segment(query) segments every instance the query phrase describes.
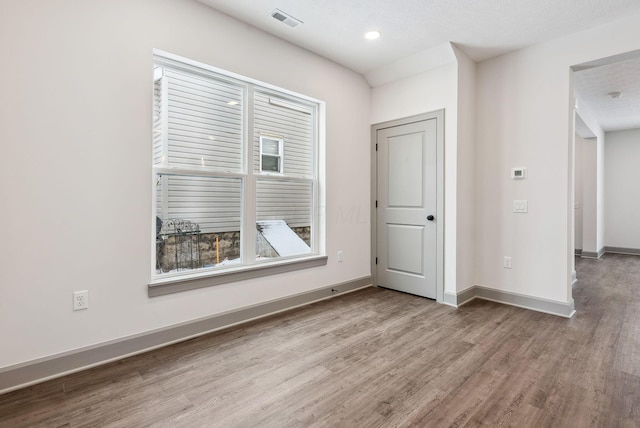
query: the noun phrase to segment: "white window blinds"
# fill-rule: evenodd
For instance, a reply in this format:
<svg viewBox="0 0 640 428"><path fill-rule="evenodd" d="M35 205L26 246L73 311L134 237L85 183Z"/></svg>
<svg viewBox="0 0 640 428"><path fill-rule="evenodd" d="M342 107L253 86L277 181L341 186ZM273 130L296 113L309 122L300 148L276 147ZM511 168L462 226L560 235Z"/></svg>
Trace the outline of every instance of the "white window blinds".
<svg viewBox="0 0 640 428"><path fill-rule="evenodd" d="M191 168L197 167L215 171L241 171L243 159L243 102L244 88L234 83L175 69L165 65L163 79L166 85L168 138L164 162L166 166Z"/></svg>

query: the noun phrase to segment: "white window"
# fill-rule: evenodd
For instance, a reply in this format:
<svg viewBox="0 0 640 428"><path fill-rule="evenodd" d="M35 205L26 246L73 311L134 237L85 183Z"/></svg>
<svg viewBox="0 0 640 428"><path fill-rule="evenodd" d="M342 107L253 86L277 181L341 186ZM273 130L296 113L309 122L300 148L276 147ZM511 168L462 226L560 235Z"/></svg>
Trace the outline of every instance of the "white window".
<svg viewBox="0 0 640 428"><path fill-rule="evenodd" d="M153 139L154 251L151 286L205 276L220 276L230 271L255 270L261 266L303 263L303 267L326 263L326 257L317 257L319 263L306 263L315 256L321 256L319 201L320 186L318 165L323 104L317 100L155 50L154 60Z"/></svg>
<svg viewBox="0 0 640 428"><path fill-rule="evenodd" d="M282 156L283 138L276 138L268 136L260 136L260 151L261 155L260 162L260 171L267 173L282 173L282 164L283 166Z"/></svg>

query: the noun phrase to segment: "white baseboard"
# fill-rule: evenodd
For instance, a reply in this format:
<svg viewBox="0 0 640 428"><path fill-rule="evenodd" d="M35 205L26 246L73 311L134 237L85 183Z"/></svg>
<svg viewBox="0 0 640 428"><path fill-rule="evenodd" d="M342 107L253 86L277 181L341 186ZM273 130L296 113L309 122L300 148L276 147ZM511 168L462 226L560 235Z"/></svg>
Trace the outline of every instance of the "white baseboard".
<svg viewBox="0 0 640 428"><path fill-rule="evenodd" d="M516 293L503 291L476 285L464 291L455 294L446 292L444 298L446 304L457 307L465 304L476 298L523 308L567 318L571 318L575 313L574 304L573 300L567 303L554 301L520 294Z"/></svg>
<svg viewBox="0 0 640 428"><path fill-rule="evenodd" d="M640 255L640 249L634 248L615 247L609 246L605 246L604 248L604 252L607 253L621 254L630 255Z"/></svg>
<svg viewBox="0 0 640 428"><path fill-rule="evenodd" d="M584 249L581 253L581 257L586 258L592 258L599 259L603 256L606 251L606 247L603 247L596 252L588 251L584 251Z"/></svg>

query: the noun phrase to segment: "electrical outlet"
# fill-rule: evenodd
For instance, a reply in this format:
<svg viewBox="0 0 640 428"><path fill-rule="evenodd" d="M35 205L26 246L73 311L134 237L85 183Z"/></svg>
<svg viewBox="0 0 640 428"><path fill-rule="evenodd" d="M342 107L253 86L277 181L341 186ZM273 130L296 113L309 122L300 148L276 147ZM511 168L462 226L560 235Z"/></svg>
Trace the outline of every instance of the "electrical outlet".
<svg viewBox="0 0 640 428"><path fill-rule="evenodd" d="M341 250L337 252L337 261L339 262L343 262L343 253Z"/></svg>
<svg viewBox="0 0 640 428"><path fill-rule="evenodd" d="M503 262L503 267L509 269L513 268L512 267L512 264L511 257L505 256Z"/></svg>
<svg viewBox="0 0 640 428"><path fill-rule="evenodd" d="M83 290L81 291L77 291L73 293L73 310L75 311L88 309L89 302L88 301L88 290Z"/></svg>

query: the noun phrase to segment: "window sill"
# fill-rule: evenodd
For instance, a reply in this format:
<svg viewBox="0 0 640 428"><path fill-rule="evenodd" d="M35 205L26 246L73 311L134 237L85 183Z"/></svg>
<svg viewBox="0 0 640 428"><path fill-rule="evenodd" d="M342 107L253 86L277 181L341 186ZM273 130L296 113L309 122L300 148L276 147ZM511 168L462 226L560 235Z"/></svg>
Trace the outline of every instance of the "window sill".
<svg viewBox="0 0 640 428"><path fill-rule="evenodd" d="M148 293L149 297L154 297L179 292L256 278L271 275L320 266L327 265L327 256L321 255L307 256L309 257L291 259L227 269L223 271L213 271L200 272L177 277L158 278L151 281L148 285Z"/></svg>

